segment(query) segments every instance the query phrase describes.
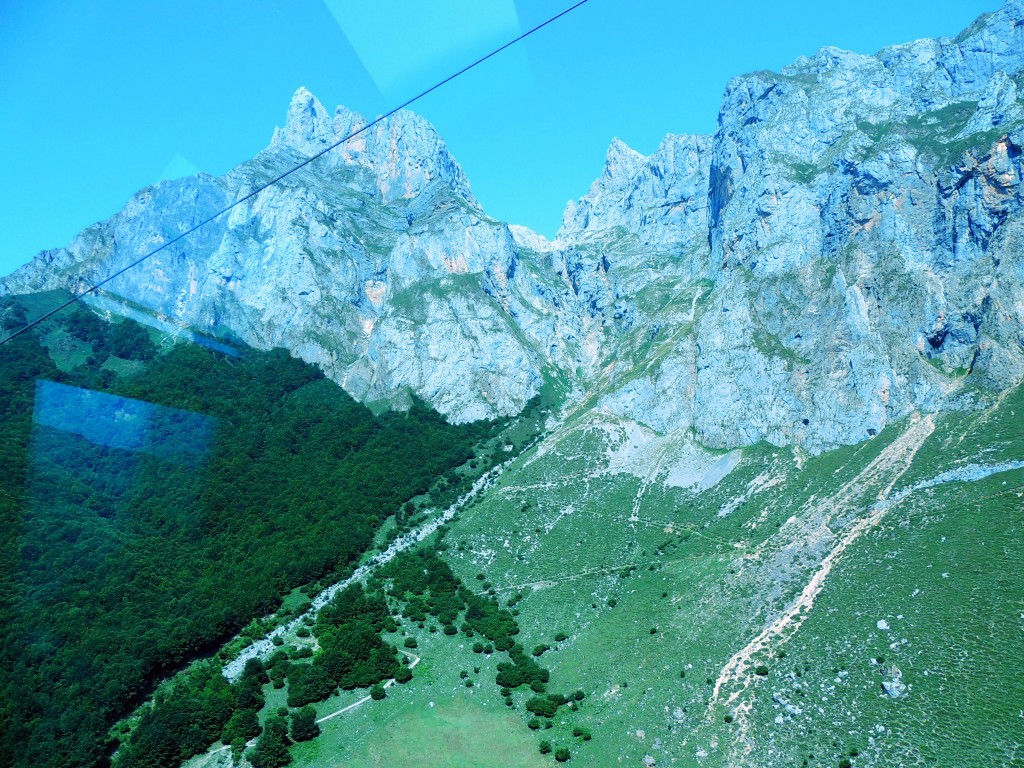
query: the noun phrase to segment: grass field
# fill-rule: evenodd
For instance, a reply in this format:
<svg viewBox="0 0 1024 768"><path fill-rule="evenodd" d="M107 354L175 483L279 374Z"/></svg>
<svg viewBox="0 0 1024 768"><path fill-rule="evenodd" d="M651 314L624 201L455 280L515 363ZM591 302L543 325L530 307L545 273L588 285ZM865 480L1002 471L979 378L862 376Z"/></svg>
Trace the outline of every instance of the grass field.
<svg viewBox="0 0 1024 768"><path fill-rule="evenodd" d="M1024 684L1018 670L1024 635L1024 468L973 479L918 487L953 470L1024 459L1023 394L1016 389L988 409L942 416L918 415L891 426L870 441L814 457L762 444L727 454L700 451L683 437L665 438L593 411L569 420L514 462L495 486L451 521L443 555L465 583L513 602L524 648L549 645L538 661L551 670L550 692L586 691L578 713L561 709L548 730L530 731L523 690L507 709L493 680L500 655L475 654L464 636L449 637L405 621L401 629L418 637L414 680L323 724L320 738L292 748L296 766L536 766L557 764L537 748L542 739L571 749L571 763L589 766L1012 766L1024 761ZM366 696L357 690L316 705L321 717ZM274 691L267 709L283 704L284 691ZM586 727L594 736L586 743L572 732Z"/></svg>
<svg viewBox="0 0 1024 768"><path fill-rule="evenodd" d="M559 690L581 688L589 694L585 708L548 732L553 742L571 743L574 724L592 729L594 740L574 747L574 759L585 765L749 765L934 765L1011 765L1021 757L1019 702L1024 700L1013 670L1022 627L1020 500L1021 473L1006 473L973 483L951 483L911 494L856 536L851 534L880 498L961 465L1021 458L1020 392L1013 392L993 411L900 422L869 442L808 459L767 445L747 448L733 471L703 493L664 484L680 448L674 444L631 445L617 425L588 418L571 423L521 459L482 501L459 515L448 537L447 559L468 584L481 572L504 598L521 593L519 620L529 641L553 646L542 658ZM819 590L715 697L715 687L733 655L784 615L832 554ZM458 726L440 709L416 716L440 729L432 742L423 724L424 750L444 752L444 734ZM910 692L895 700L880 688L893 663ZM434 668L455 670L449 660L434 659ZM482 710L482 699L463 699L465 704ZM876 627L884 619L892 629L887 634Z"/></svg>
<svg viewBox="0 0 1024 768"><path fill-rule="evenodd" d="M546 764L537 750L537 741L526 727L520 712L508 711L494 682L497 657L473 653L465 637L452 638L425 630L416 630L419 646L414 652L422 658L409 684L390 686L386 700L369 702L321 724L321 737L292 749L295 766L351 766L355 768L383 766L422 766L432 768L471 766L475 768L526 768ZM364 696L366 692L349 692L315 706L320 718ZM469 689L459 673L466 672L474 684ZM389 636L390 641L401 647L402 636Z"/></svg>
<svg viewBox="0 0 1024 768"><path fill-rule="evenodd" d="M751 728L745 739L752 749L751 765L767 765L781 757L815 757L813 764L834 765L854 749L871 765L1015 765L1024 759L1024 682L1018 671L1024 626L1024 586L1018 572L1024 560L1024 470L999 474L972 484L951 484L928 491L899 505L835 572L808 620L754 690ZM907 691L897 699L885 694L881 682L893 679L894 664ZM794 703L804 711L791 716L778 701Z"/></svg>

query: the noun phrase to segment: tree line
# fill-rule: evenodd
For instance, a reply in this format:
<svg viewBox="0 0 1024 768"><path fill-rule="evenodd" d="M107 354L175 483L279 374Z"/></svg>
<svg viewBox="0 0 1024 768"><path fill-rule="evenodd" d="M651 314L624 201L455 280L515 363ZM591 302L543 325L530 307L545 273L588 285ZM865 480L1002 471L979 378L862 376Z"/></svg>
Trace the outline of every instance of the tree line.
<svg viewBox="0 0 1024 768"><path fill-rule="evenodd" d="M157 679L208 653L255 618L273 612L292 588L349 573L383 519L473 455L474 446L501 426L490 422L452 426L421 401L405 412L375 415L314 369L283 351L245 350L240 360L188 343L158 354L148 331L130 321L107 323L83 308L20 335L0 350L0 450L6 463L0 481L0 612L5 627L0 652L4 671L0 691L0 767L104 766L117 743L107 734L113 722L142 701ZM170 450L129 450L33 421L36 384L41 379L198 413L214 424L205 450L188 461L176 460L172 435L157 435ZM326 655L316 665L333 685L356 685L394 671L395 655L364 633L350 643L324 625ZM249 707L227 706L228 693L210 687L215 704L182 743L194 745ZM85 361L68 373L55 364L60 349L72 342L90 345ZM115 375L110 361L133 359L141 369L130 376ZM305 700L325 690L324 682L309 678ZM17 304L7 299L0 312L6 323ZM251 726L250 715L238 715L239 734Z"/></svg>

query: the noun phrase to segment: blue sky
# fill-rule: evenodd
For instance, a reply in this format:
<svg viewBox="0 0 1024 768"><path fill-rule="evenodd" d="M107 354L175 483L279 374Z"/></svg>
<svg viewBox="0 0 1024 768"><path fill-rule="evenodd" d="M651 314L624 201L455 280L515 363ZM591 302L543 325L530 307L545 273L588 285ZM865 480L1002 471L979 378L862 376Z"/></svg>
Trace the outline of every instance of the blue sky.
<svg viewBox="0 0 1024 768"><path fill-rule="evenodd" d="M375 116L499 43L571 4L569 0L239 0L0 0L0 169L0 273L5 274L44 248L62 246L84 226L113 214L137 189L162 179L201 170L220 175L265 147L297 86L307 86L330 109L339 104ZM573 14L418 103L415 109L433 122L467 172L477 196L490 215L553 235L567 200L581 196L600 172L608 142L616 136L645 154L654 150L665 133L712 133L722 92L730 77L748 71L779 68L828 44L866 53L914 38L955 34L979 14L999 8L999 0L863 0L853 5L806 0L687 2L668 0L592 0Z"/></svg>

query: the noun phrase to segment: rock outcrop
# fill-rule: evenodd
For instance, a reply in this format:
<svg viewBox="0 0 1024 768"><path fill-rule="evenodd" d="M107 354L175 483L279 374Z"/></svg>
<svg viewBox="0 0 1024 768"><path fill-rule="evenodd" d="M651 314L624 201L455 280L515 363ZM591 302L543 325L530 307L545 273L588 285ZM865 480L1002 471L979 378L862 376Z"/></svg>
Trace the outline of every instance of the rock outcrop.
<svg viewBox="0 0 1024 768"><path fill-rule="evenodd" d="M404 111L378 124L106 286L100 299L262 347L283 346L314 363L360 399L400 402L412 391L456 421L516 412L548 382L572 402L586 401L664 433L692 430L700 442L717 449L764 441L816 451L865 439L911 411L969 407L1024 378L1024 100L1024 1L1012 0L953 39L921 40L866 56L827 48L780 71L738 76L727 87L715 136L669 136L649 158L614 140L603 173L583 198L569 204L555 240L493 220L481 210L460 167L427 121ZM266 151L219 179L203 175L155 185L138 193L119 214L82 232L68 247L44 253L3 281L3 290L79 289L125 265L303 159L322 151L368 121L341 107L331 116L307 90L299 89Z"/></svg>

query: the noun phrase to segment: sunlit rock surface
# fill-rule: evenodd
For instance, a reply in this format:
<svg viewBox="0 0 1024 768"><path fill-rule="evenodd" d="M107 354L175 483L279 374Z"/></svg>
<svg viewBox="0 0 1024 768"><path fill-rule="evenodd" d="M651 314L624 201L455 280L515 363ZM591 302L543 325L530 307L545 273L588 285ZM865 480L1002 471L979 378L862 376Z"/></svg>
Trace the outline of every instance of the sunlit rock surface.
<svg viewBox="0 0 1024 768"><path fill-rule="evenodd" d="M1024 2L1012 0L953 39L921 40L866 56L827 48L776 73L760 72L736 78L727 86L715 136L669 136L649 158L614 140L603 172L584 197L568 205L555 240L493 220L481 210L461 169L427 121L405 111L371 128L105 286L105 297L260 347L284 346L315 364L360 399L402 404L412 391L457 422L516 412L548 382L570 403L586 402L664 433L687 431L707 447L726 448L762 441L819 450L863 440L910 411L971 407L1024 377L1024 166ZM5 290L81 289L131 262L272 178L366 125L366 118L340 107L332 116L306 89L299 89L266 151L219 179L204 175L157 184L138 193L119 214L82 232L68 247L45 252L4 281Z"/></svg>

